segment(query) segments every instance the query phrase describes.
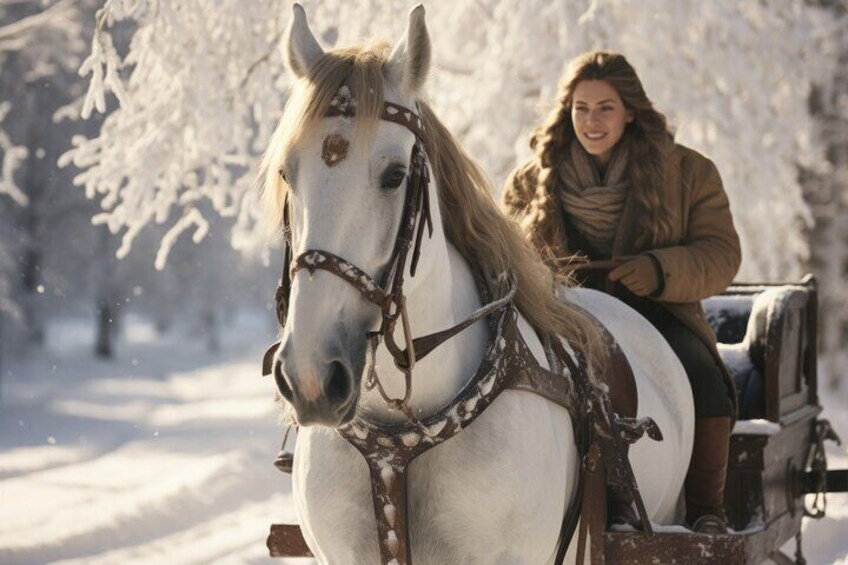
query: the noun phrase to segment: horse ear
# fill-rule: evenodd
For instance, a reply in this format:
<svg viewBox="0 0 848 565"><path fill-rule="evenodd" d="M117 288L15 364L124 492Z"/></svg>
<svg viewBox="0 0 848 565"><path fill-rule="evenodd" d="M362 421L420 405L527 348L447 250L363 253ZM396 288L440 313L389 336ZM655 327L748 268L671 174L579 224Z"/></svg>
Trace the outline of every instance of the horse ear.
<svg viewBox="0 0 848 565"><path fill-rule="evenodd" d="M396 45L390 56L386 71L387 79L398 88L402 95L412 97L419 92L425 81L429 68L431 56L431 50L429 37L425 21L425 10L423 5L419 4L410 12L407 28L404 35Z"/></svg>
<svg viewBox="0 0 848 565"><path fill-rule="evenodd" d="M306 76L314 66L323 56L324 52L310 30L307 20L305 11L299 3L295 2L292 6L292 17L286 35L284 53L284 59L289 70L299 78Z"/></svg>

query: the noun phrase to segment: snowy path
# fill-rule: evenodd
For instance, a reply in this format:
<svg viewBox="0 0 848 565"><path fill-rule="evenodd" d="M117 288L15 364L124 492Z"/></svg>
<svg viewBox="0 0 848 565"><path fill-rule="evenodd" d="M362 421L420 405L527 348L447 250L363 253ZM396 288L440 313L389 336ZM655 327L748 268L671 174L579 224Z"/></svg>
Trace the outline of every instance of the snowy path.
<svg viewBox="0 0 848 565"><path fill-rule="evenodd" d="M96 362L88 355L88 340L74 327L59 330L50 341L64 344L26 362L15 361L3 373L0 419L0 564L130 564L287 563L268 558L265 543L269 523L294 521L289 479L271 466L281 435L276 425L272 383L257 376L262 345L273 336L257 334L243 323L223 353L209 356L197 342L170 338L170 345L157 340L143 327L128 328L128 339L114 362ZM831 495L826 519L820 522L805 521L804 549L809 564L848 564L848 495ZM848 391L836 395L822 393L825 415L848 441ZM830 467L848 468L845 447L830 450ZM287 565L312 565L312 560L288 560ZM794 542L784 549L794 551Z"/></svg>
<svg viewBox="0 0 848 565"><path fill-rule="evenodd" d="M289 480L271 465L280 437L276 423L272 383L258 376L259 347L268 337L239 340L251 346L229 345L225 354L209 355L200 345L187 341L174 346L144 338L144 330L140 340L122 345L116 362L96 362L71 338L63 351L52 348L38 359L15 363L5 372L0 423L0 563L126 564L137 563L283 563L266 557L265 538L270 523L294 520Z"/></svg>

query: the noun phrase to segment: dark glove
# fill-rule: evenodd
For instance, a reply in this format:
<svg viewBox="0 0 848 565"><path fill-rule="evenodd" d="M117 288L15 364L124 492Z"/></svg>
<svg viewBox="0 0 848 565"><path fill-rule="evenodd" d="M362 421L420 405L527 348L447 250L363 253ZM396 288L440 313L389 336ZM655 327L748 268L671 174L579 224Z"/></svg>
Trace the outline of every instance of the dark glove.
<svg viewBox="0 0 848 565"><path fill-rule="evenodd" d="M654 259L647 255L640 255L633 259L627 261L610 272L608 276L611 281L619 281L632 292L638 296L647 296L652 294L658 290L660 286L660 274Z"/></svg>

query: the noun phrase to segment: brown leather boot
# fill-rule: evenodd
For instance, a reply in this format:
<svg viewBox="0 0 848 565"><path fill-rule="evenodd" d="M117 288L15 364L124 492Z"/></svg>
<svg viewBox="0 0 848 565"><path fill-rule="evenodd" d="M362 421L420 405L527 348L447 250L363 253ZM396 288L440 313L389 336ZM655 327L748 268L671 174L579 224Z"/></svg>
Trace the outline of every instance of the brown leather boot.
<svg viewBox="0 0 848 565"><path fill-rule="evenodd" d="M685 484L686 521L696 533L727 533L723 499L729 452L729 442L731 427L731 419L727 417L696 418L693 452Z"/></svg>

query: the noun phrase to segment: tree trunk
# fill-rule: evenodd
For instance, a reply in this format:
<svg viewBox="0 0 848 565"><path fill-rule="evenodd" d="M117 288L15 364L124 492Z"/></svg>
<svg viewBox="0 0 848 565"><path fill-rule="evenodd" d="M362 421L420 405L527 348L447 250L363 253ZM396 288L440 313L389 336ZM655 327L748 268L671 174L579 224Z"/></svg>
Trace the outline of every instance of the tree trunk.
<svg viewBox="0 0 848 565"><path fill-rule="evenodd" d="M4 361L5 347L4 332L6 321L6 314L2 311L0 311L0 411L2 411L3 402L4 396L3 392L4 380Z"/></svg>
<svg viewBox="0 0 848 565"><path fill-rule="evenodd" d="M41 253L34 246L34 234L30 234L31 239L24 253L22 264L22 277L23 295L22 306L24 321L26 343L41 346L44 342L44 329L41 302L43 298L43 290L39 293L39 287L41 263Z"/></svg>
<svg viewBox="0 0 848 565"><path fill-rule="evenodd" d="M95 351L96 356L105 359L111 359L113 356L113 335L114 337L113 324L114 319L112 307L106 300L98 300L97 309L97 331Z"/></svg>
<svg viewBox="0 0 848 565"><path fill-rule="evenodd" d="M848 365L846 350L848 343L848 294L844 280L848 267L848 191L843 180L848 174L848 116L840 97L848 85L848 65L842 64L826 85L815 85L809 95L809 111L821 126L821 133L830 167L824 172L801 169L800 176L805 198L816 221L809 234L810 252L806 267L819 277L819 328L820 380L830 391L838 388ZM844 22L848 19L848 7L844 3L807 0L810 4L819 5L830 12L832 19ZM848 61L848 43L842 42L838 57L843 63Z"/></svg>
<svg viewBox="0 0 848 565"><path fill-rule="evenodd" d="M155 315L155 330L160 337L165 335L171 328L173 319L169 311L164 308L157 308Z"/></svg>
<svg viewBox="0 0 848 565"><path fill-rule="evenodd" d="M202 320L203 330L206 336L206 344L207 350L211 353L216 353L220 351L220 326L219 317L211 306L207 306L202 316Z"/></svg>
<svg viewBox="0 0 848 565"><path fill-rule="evenodd" d="M96 327L95 356L104 359L110 359L114 356L115 348L115 339L118 333L119 304L116 298L114 261L109 246L109 234L106 229L102 229L100 237L100 255L98 259L100 263L97 282L96 311Z"/></svg>

